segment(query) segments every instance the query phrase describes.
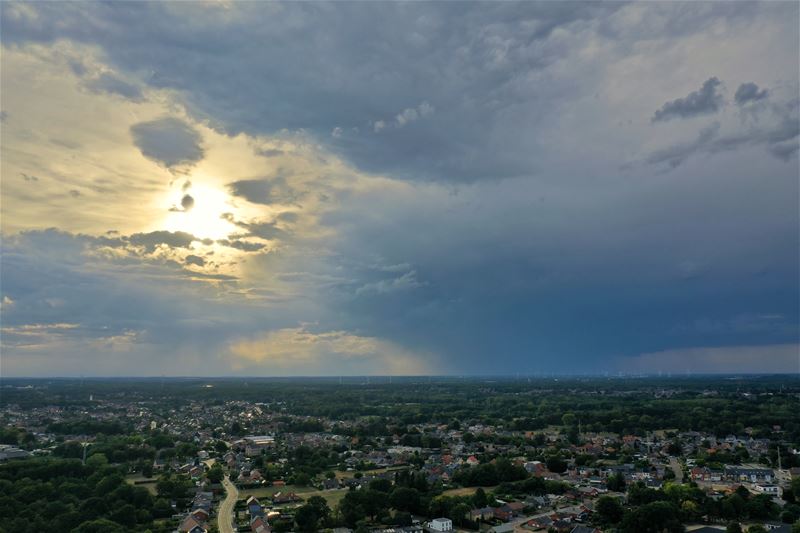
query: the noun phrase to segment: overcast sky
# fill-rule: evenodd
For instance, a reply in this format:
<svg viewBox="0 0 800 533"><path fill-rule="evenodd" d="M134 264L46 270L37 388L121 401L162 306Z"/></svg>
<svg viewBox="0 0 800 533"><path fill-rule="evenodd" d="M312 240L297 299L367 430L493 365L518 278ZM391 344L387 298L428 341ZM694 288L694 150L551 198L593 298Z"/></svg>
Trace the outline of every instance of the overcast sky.
<svg viewBox="0 0 800 533"><path fill-rule="evenodd" d="M3 3L0 111L2 191L2 375L278 375L800 372L798 133L800 129L800 15L798 2L496 3L321 3L211 2Z"/></svg>

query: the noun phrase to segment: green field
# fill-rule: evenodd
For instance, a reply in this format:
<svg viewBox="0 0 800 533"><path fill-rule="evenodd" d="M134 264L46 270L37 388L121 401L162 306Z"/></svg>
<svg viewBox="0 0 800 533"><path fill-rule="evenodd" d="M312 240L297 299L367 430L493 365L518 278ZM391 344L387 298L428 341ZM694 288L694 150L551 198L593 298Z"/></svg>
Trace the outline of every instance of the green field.
<svg viewBox="0 0 800 533"><path fill-rule="evenodd" d="M313 496L320 496L326 499L330 508L334 508L341 500L349 489L319 490L312 487L303 487L291 485L283 487L277 487L271 486L240 490L240 500L245 500L250 496L254 496L259 499L264 498L271 498L276 492L294 492L303 499L307 499ZM299 504L303 502L296 502Z"/></svg>

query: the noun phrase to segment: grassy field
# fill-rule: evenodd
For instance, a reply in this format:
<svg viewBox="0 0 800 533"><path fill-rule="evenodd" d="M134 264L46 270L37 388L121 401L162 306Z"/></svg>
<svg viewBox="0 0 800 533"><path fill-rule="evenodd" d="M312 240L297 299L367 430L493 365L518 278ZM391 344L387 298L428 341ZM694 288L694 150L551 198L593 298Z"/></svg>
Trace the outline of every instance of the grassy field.
<svg viewBox="0 0 800 533"><path fill-rule="evenodd" d="M446 496L471 496L476 492L478 487L464 487L460 488L457 488L445 490L442 494ZM489 492L494 490L497 486L486 486L488 487L483 487L484 491Z"/></svg>
<svg viewBox="0 0 800 533"><path fill-rule="evenodd" d="M333 508L339 503L349 489L325 490L321 491L311 487L303 487L291 485L283 487L263 487L248 489L241 489L239 499L245 500L250 496L254 496L257 498L270 498L277 492L295 492L297 495L306 500L313 496L320 496L326 499L329 507Z"/></svg>

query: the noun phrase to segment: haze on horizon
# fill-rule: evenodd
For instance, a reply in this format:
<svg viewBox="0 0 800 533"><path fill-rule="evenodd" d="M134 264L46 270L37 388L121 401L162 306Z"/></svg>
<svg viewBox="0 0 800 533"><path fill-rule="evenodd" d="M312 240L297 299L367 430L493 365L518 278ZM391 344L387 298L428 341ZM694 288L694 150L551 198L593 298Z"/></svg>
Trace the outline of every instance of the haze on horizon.
<svg viewBox="0 0 800 533"><path fill-rule="evenodd" d="M800 373L800 229L798 139L800 132L800 5L796 2L499 3L3 2L0 6L0 191L1 215L0 376L526 375L548 373Z"/></svg>

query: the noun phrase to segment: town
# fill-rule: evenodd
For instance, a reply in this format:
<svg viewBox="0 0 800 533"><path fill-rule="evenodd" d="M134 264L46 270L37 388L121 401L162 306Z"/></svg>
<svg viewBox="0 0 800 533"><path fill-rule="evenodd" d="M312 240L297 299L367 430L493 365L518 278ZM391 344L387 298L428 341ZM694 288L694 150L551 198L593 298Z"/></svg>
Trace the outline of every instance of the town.
<svg viewBox="0 0 800 533"><path fill-rule="evenodd" d="M604 532L800 532L800 385L796 378L774 376L761 378L414 378L261 379L43 380L4 379L0 388L2 428L0 451L0 530L10 533L34 531L231 533L237 532L432 533L453 531L593 533Z"/></svg>

